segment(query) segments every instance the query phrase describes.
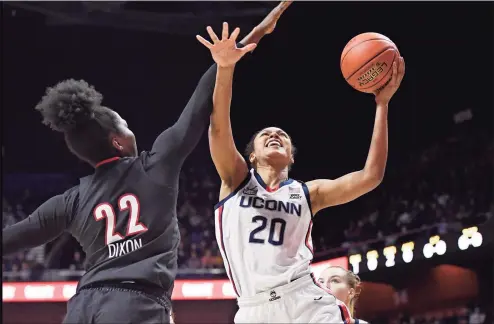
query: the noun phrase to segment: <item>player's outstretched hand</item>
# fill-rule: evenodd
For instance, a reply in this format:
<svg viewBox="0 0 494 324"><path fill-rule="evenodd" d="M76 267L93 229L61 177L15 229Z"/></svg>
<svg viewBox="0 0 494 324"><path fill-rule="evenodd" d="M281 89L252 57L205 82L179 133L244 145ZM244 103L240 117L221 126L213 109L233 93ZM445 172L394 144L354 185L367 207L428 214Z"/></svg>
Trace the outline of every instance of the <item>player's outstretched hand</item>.
<svg viewBox="0 0 494 324"><path fill-rule="evenodd" d="M224 22L223 25L222 36L221 41L209 25L207 31L213 43L212 43L200 36L196 35L197 40L210 50L213 58L219 67L229 67L233 66L247 53L253 50L256 46L256 44L250 44L246 45L242 48L237 48L236 44L236 40L240 32L238 27L229 35L228 23Z"/></svg>
<svg viewBox="0 0 494 324"><path fill-rule="evenodd" d="M380 91L375 93L376 104L382 104L387 105L391 99L398 89L401 83L405 73L405 63L403 57L400 57L397 61L393 62L393 68L392 66L393 72L392 77L389 83Z"/></svg>
<svg viewBox="0 0 494 324"><path fill-rule="evenodd" d="M277 22L285 10L291 5L293 1L282 1L279 5L272 10L265 18L256 28L257 28L265 34L270 34L274 31Z"/></svg>

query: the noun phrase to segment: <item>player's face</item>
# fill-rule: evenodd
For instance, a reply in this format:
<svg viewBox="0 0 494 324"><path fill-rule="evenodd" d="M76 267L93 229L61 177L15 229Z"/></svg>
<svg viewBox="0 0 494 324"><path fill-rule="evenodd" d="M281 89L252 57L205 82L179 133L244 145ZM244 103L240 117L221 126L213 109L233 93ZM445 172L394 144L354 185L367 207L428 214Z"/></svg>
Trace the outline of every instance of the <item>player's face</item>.
<svg viewBox="0 0 494 324"><path fill-rule="evenodd" d="M258 162L264 160L268 163L280 163L286 166L293 163L292 148L292 144L291 139L287 133L281 129L276 127L268 127L258 133L254 141L254 153L250 157L251 162L257 161Z"/></svg>
<svg viewBox="0 0 494 324"><path fill-rule="evenodd" d="M126 121L121 118L119 114L115 112L117 119L119 134L115 134L112 142L115 147L120 151L122 156L126 157L127 156L137 156L137 148L136 141L134 133L130 130Z"/></svg>
<svg viewBox="0 0 494 324"><path fill-rule="evenodd" d="M330 289L334 296L345 303L348 303L355 290L348 285L346 278L346 272L344 269L336 267L330 267L322 272L320 277L319 277L318 281L329 289Z"/></svg>

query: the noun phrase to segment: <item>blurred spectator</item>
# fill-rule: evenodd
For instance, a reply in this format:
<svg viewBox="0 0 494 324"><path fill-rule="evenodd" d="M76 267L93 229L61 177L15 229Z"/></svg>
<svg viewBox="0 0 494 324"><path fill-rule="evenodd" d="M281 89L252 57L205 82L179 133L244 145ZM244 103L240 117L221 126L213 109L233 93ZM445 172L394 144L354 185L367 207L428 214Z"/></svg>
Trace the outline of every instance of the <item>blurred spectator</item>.
<svg viewBox="0 0 494 324"><path fill-rule="evenodd" d="M469 320L469 324L483 324L486 316L484 312L481 312L480 308L476 306L472 313L470 313Z"/></svg>
<svg viewBox="0 0 494 324"><path fill-rule="evenodd" d="M201 259L201 264L203 268L213 268L214 266L214 258L210 249L206 249L204 252L203 256Z"/></svg>
<svg viewBox="0 0 494 324"><path fill-rule="evenodd" d="M24 261L24 262L21 263L21 266L20 277L22 281L29 281L31 277L31 272L29 263L28 263Z"/></svg>
<svg viewBox="0 0 494 324"><path fill-rule="evenodd" d="M196 251L195 250L191 250L190 258L188 259L187 263L187 267L190 269L197 269L201 268L202 264L201 260L198 256Z"/></svg>
<svg viewBox="0 0 494 324"><path fill-rule="evenodd" d="M71 265L70 263L69 269L74 270L83 270L83 263L81 258L81 254L79 251L75 251L73 255L73 259Z"/></svg>

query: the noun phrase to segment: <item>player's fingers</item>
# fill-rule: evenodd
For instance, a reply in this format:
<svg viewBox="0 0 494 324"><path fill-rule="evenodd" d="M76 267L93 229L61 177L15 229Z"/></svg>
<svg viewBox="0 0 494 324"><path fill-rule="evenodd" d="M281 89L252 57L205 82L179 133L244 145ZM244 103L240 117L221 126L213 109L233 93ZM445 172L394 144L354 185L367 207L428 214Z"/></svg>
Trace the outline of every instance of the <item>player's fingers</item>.
<svg viewBox="0 0 494 324"><path fill-rule="evenodd" d="M391 79L389 83L390 86L396 86L398 77L397 74L397 61L395 60L392 65L392 75Z"/></svg>
<svg viewBox="0 0 494 324"><path fill-rule="evenodd" d="M283 1L280 5L280 15L294 2L292 1Z"/></svg>
<svg viewBox="0 0 494 324"><path fill-rule="evenodd" d="M252 43L250 44L249 44L243 47L241 50L243 54L244 55L249 52L255 49L257 45L258 44Z"/></svg>
<svg viewBox="0 0 494 324"><path fill-rule="evenodd" d="M200 35L196 35L196 39L202 44L209 49L211 49L213 46L213 44L212 44L201 36Z"/></svg>
<svg viewBox="0 0 494 324"><path fill-rule="evenodd" d="M228 39L229 29L228 24L227 22L223 22L222 35L222 40L224 40Z"/></svg>
<svg viewBox="0 0 494 324"><path fill-rule="evenodd" d="M400 57L400 65L398 71L400 78L400 82L402 78L403 79L405 72L405 62L403 57Z"/></svg>
<svg viewBox="0 0 494 324"><path fill-rule="evenodd" d="M236 41L237 38L240 32L240 28L236 27L238 28L235 28L235 29L230 36L230 40Z"/></svg>
<svg viewBox="0 0 494 324"><path fill-rule="evenodd" d="M214 43L220 42L219 41L219 40L217 36L214 32L213 30L209 25L207 28L207 31L213 42Z"/></svg>
<svg viewBox="0 0 494 324"><path fill-rule="evenodd" d="M398 60L397 65L397 71L395 87L398 88L400 85L404 75L403 72L404 72L403 67L404 62L402 57L401 56Z"/></svg>

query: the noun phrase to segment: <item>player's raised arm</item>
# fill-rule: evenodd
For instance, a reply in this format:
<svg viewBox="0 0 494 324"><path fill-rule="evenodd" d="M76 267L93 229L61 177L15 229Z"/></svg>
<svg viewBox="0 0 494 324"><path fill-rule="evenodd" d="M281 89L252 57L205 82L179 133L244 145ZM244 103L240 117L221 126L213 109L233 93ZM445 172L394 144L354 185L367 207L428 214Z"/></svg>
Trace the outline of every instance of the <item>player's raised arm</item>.
<svg viewBox="0 0 494 324"><path fill-rule="evenodd" d="M350 173L334 180L320 179L311 181L307 183L310 195L312 209L314 214L320 210L332 206L347 203L369 192L377 187L381 182L384 176L388 152L388 125L387 121L388 105L391 98L398 89L405 73L405 64L402 57L398 61L393 63L393 75L389 84L380 92L376 94L376 114L372 138L369 151L365 165L362 170Z"/></svg>
<svg viewBox="0 0 494 324"><path fill-rule="evenodd" d="M202 133L209 123L209 118L212 111L212 96L215 83L216 65L214 63L201 78L193 94L177 122L158 136L152 147L153 158L163 160L166 164L170 163L170 158L183 162L200 140ZM241 42L238 47L247 44L253 43L258 44L262 37L267 34L271 33L277 20L281 14L291 2L286 2L273 9L264 20L251 31Z"/></svg>
<svg viewBox="0 0 494 324"><path fill-rule="evenodd" d="M11 226L6 227L2 232L3 250L3 254L10 254L18 251L24 249L35 247L48 242L60 235L63 231L67 229L70 224L72 217L72 212L75 199L75 194L70 192L79 191L71 189L62 195L58 195L49 199L39 207L27 218Z"/></svg>
<svg viewBox="0 0 494 324"><path fill-rule="evenodd" d="M247 165L244 159L237 149L233 137L230 118L230 106L232 95L233 68L227 69L218 67L216 86L213 97L214 108L211 117L209 132L209 140L211 155L216 168L222 180L222 187L226 187L227 192L235 189L245 178L248 171ZM256 39L255 34L259 33L263 35L271 33L274 29L278 20L291 3L291 1L281 3L275 8L268 15L241 43L246 44L250 41L254 42ZM209 28L208 31L213 41L218 41L214 34ZM210 48L213 56L219 51ZM239 30L235 30L232 34L232 36Z"/></svg>
<svg viewBox="0 0 494 324"><path fill-rule="evenodd" d="M243 158L237 150L233 140L229 116L231 99L232 99L232 87L234 70L236 62L244 55L255 48L256 44L249 44L242 48L237 48L236 43L236 39L240 33L240 29L236 28L229 37L228 24L223 22L223 27L221 41L217 36L212 29L208 26L207 31L212 41L212 44L200 36L196 37L202 44L210 50L213 58L217 65L216 82L213 97L213 112L211 116L211 124L209 134L211 154L215 165L224 183L229 185L235 182L239 178L244 178L247 172L247 166Z"/></svg>

